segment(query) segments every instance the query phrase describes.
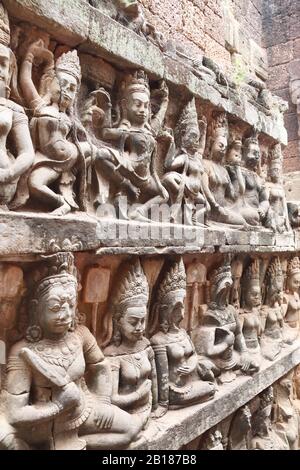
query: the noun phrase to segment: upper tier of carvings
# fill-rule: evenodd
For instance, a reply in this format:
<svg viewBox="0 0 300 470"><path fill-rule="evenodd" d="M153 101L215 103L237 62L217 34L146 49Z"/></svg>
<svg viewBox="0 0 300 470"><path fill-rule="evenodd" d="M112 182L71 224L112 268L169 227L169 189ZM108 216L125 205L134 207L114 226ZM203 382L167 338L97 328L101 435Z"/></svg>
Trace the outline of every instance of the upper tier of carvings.
<svg viewBox="0 0 300 470"><path fill-rule="evenodd" d="M184 96L176 101L172 90L165 81L151 81L142 70L118 72L103 61L97 72L97 58L84 54L83 62L78 51L51 42L48 34L23 23L14 28L10 39L9 19L3 5L0 26L3 69L2 116L5 121L0 131L4 150L1 162L0 184L1 210L42 212L62 216L72 211L83 211L102 218L104 213L113 218L148 222L154 218L153 213L163 209L162 222L181 223L186 225L240 228L244 230L266 229L281 233L289 231L288 211L280 174L282 162L281 146L241 123L233 122L226 113L211 109L190 96ZM142 19L137 31L156 41L160 36ZM122 2L123 15L142 15L136 2ZM224 81L224 77L206 60L204 68ZM11 42L14 52L8 47Z"/></svg>

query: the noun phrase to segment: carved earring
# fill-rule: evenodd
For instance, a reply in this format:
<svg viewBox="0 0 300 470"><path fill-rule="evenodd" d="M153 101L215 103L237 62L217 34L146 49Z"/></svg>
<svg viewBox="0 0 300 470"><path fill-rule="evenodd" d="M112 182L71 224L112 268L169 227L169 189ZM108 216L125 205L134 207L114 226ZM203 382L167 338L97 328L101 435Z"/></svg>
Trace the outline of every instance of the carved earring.
<svg viewBox="0 0 300 470"><path fill-rule="evenodd" d="M42 338L42 330L40 326L36 325L32 325L27 328L25 337L28 342L32 342L31 343L40 341Z"/></svg>
<svg viewBox="0 0 300 470"><path fill-rule="evenodd" d="M8 99L10 97L11 89L8 85L5 86L6 92L6 98Z"/></svg>

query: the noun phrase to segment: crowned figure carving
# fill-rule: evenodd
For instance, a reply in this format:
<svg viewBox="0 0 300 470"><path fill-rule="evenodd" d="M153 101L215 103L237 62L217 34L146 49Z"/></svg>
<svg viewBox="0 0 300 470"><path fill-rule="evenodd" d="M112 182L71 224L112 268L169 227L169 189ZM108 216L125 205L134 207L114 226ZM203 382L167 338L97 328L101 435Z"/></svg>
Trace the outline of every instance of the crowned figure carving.
<svg viewBox="0 0 300 470"><path fill-rule="evenodd" d="M0 85L0 121L1 131L0 135L1 143L0 172L0 211L7 210L13 207L13 200L16 194L21 177L25 174L32 164L34 159L34 151L29 131L28 120L23 108L17 103L21 101L17 86L17 80L18 74L16 58L10 47L10 31L8 15L1 1L0 6L0 56L2 67L1 74L2 78Z"/></svg>
<svg viewBox="0 0 300 470"><path fill-rule="evenodd" d="M239 369L244 373L251 374L257 371L259 366L256 359L252 357L248 350L243 333L241 320L237 311L234 306L230 305L228 302L233 282L229 257L223 265L213 271L210 279L211 291L210 295L211 301L203 315L199 325L194 334L194 342L201 366L216 377L221 383L230 382L235 379L236 375L235 371Z"/></svg>
<svg viewBox="0 0 300 470"><path fill-rule="evenodd" d="M114 125L110 126L111 119L107 118L101 131L102 139L110 144L99 150L94 163L95 171L105 177L111 185L111 197L119 211L119 217L148 221L148 212L153 206L167 201L169 197L158 176L156 168L157 145L160 138L169 146L174 138L163 129L163 124L169 100L167 85L162 81L160 88L153 92L152 96L159 103L157 112L152 116L151 112L150 91L148 79L143 71L138 71L133 74L126 75L121 85L120 95L118 106L120 117ZM128 213L123 213L121 201L125 196L128 200L129 206ZM105 110L110 114L110 107L108 102Z"/></svg>
<svg viewBox="0 0 300 470"><path fill-rule="evenodd" d="M48 272L37 284L31 298L29 315L30 323L24 339L16 343L10 351L7 368L6 406L5 417L7 424L7 432L2 435L1 446L5 447L9 443L11 449L93 449L118 448L127 446L138 434L140 421L111 404L112 383L109 365L89 330L76 320L78 286L72 253L59 253L46 257ZM39 432L34 432L38 425Z"/></svg>
<svg viewBox="0 0 300 470"><path fill-rule="evenodd" d="M87 163L92 155L97 150L85 137L81 138L82 133L78 132L80 127L75 118L76 101L81 81L81 69L78 55L76 50L64 53L54 62L53 53L46 48L42 39L38 39L28 47L22 62L20 72L20 85L27 107L31 110L32 116L30 123L32 137L35 149L35 157L33 166L15 203L15 207L23 207L30 198L29 205L40 210L51 210L54 215L64 215L73 210L85 210L86 196L86 169ZM33 80L33 66L36 62L42 65L42 73L38 89ZM78 179L77 195L75 189L75 183Z"/></svg>
<svg viewBox="0 0 300 470"><path fill-rule="evenodd" d="M159 406L155 413L157 418L162 415L170 408L174 409L205 401L213 397L215 392L215 386L213 382L202 380L201 373L198 363L198 358L193 344L185 329L180 327L180 323L183 319L184 314L186 291L186 273L182 258L172 263L170 267L165 271L162 279L158 286L157 299L153 307L156 311L159 327L159 331L151 337L151 344L154 350L157 371L158 389L158 400ZM153 318L157 317L154 313Z"/></svg>
<svg viewBox="0 0 300 470"><path fill-rule="evenodd" d="M157 386L156 369L153 351L149 341L145 336L145 329L149 296L149 290L148 283L139 259L136 260L120 268L116 284L111 296L110 308L113 320L113 335L110 343L104 352L109 359L112 371L112 403L125 410L129 413L139 418L141 423L140 429L144 428L148 422L152 409L157 408Z"/></svg>

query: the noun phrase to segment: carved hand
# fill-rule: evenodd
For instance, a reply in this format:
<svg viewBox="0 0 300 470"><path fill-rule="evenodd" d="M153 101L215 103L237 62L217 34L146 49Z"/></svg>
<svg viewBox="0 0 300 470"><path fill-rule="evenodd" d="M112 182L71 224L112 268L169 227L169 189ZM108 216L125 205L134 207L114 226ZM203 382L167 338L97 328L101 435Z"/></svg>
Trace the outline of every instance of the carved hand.
<svg viewBox="0 0 300 470"><path fill-rule="evenodd" d="M150 379L148 379L144 381L138 389L137 392L140 397L141 398L142 398L150 393L152 387L152 383Z"/></svg>
<svg viewBox="0 0 300 470"><path fill-rule="evenodd" d="M37 62L38 64L44 62L51 64L54 63L53 53L49 50L45 48L44 40L40 39L31 44L28 49L27 51L26 58L28 59L29 58L32 62L34 58L35 59L39 59Z"/></svg>
<svg viewBox="0 0 300 470"><path fill-rule="evenodd" d="M225 336L225 341L228 345L229 346L233 346L235 340L235 336L233 332L230 331L226 337Z"/></svg>
<svg viewBox="0 0 300 470"><path fill-rule="evenodd" d="M79 405L81 400L81 397L79 389L75 383L71 382L64 386L65 387L59 388L57 389L56 393L53 394L53 401L63 410L69 409L75 407Z"/></svg>
<svg viewBox="0 0 300 470"><path fill-rule="evenodd" d="M94 421L97 427L101 429L110 429L112 425L114 416L114 411L112 406L107 404L104 406L99 407L99 409L95 409L94 414Z"/></svg>
<svg viewBox="0 0 300 470"><path fill-rule="evenodd" d="M168 87L165 81L163 80L161 83L160 87L158 90L154 90L152 96L157 96L161 97L162 101L168 101L169 97L169 92Z"/></svg>
<svg viewBox="0 0 300 470"><path fill-rule="evenodd" d="M240 360L242 372L243 371L245 372L248 371L251 365L251 362L248 353L247 354L246 352L242 354Z"/></svg>
<svg viewBox="0 0 300 470"><path fill-rule="evenodd" d="M177 368L177 373L183 375L188 375L196 368L190 365L184 365Z"/></svg>

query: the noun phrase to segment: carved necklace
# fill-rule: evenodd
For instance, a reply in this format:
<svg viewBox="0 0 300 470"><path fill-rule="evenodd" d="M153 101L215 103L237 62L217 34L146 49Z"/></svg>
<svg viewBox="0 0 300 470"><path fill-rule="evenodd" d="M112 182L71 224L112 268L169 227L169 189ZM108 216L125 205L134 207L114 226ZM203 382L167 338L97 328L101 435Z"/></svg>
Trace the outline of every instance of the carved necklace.
<svg viewBox="0 0 300 470"><path fill-rule="evenodd" d="M78 356L78 352L80 349L80 341L76 336L72 335L73 336L68 335L67 337L58 340L42 339L39 343L31 345L31 347L39 356L43 358L46 362L58 365L64 368L64 369L68 369Z"/></svg>

